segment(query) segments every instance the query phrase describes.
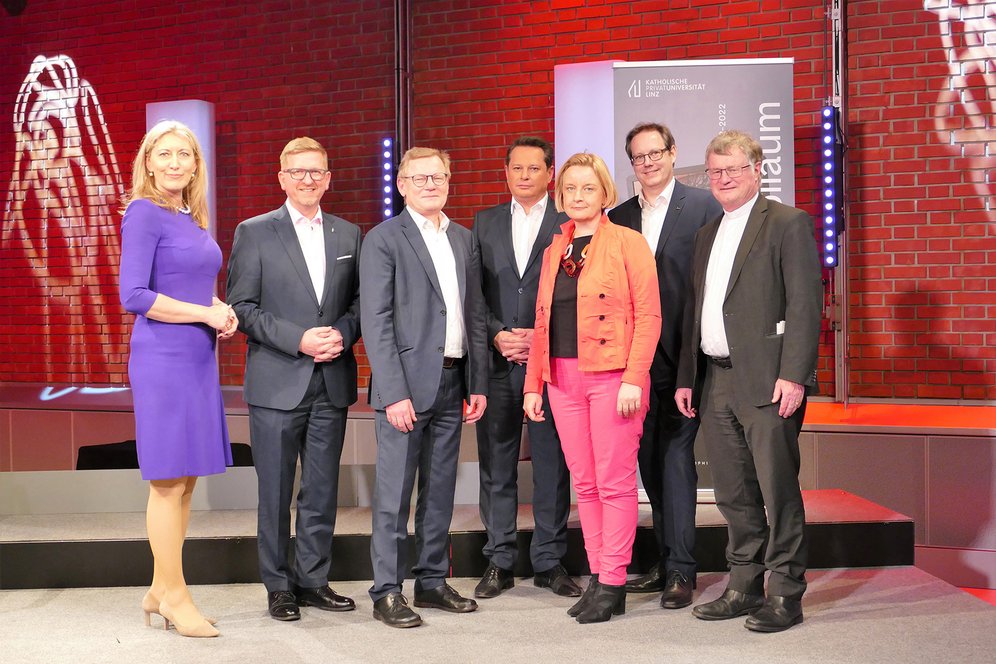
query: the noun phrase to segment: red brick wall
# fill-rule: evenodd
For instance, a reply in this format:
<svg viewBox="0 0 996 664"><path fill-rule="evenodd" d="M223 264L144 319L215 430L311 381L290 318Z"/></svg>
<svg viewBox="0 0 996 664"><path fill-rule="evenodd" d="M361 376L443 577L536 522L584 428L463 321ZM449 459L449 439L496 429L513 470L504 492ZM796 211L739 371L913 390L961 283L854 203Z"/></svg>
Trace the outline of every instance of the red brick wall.
<svg viewBox="0 0 996 664"><path fill-rule="evenodd" d="M853 396L996 400L996 197L993 190L994 100L996 96L996 2L963 3L956 0L930 0L933 13L912 2L902 11L894 6L907 3L850 2L850 71L851 197L850 234L854 254L850 276L852 296L851 317L852 392ZM968 53L963 49L979 40L989 44ZM949 79L949 55L958 75ZM989 71L989 80L973 72Z"/></svg>
<svg viewBox="0 0 996 664"><path fill-rule="evenodd" d="M26 11L14 18L0 9L0 126L10 128L18 92L35 56L69 55L97 95L110 138L104 153L112 146L126 187L130 179L131 163L145 129L145 103L182 99L201 99L214 103L217 123L217 238L227 258L235 226L241 220L279 206L285 200L276 179L280 149L293 136L310 135L324 144L332 158L333 184L324 201L326 208L367 227L379 219L378 142L394 131L393 20L391 4L380 1L260 3L216 0L178 5L172 2L76 2L29 0ZM119 307L117 292L117 237L120 214L79 214L63 220L45 205L63 206L66 198L37 185L15 188L26 200L15 224L4 210L3 229L16 229L0 246L0 380L105 383L127 382L127 343L131 320ZM97 162L91 155L68 159L60 136L67 128L48 114L57 139L48 147L49 183L66 184L79 179L64 174ZM16 162L18 183L28 179L29 156L18 157L16 137L7 129L0 131L0 194L5 202ZM240 337L221 346L223 383L241 384L245 346ZM44 260L27 255L43 246ZM98 300L97 306L81 306L87 298ZM224 272L218 284L223 298Z"/></svg>
<svg viewBox="0 0 996 664"><path fill-rule="evenodd" d="M20 18L0 14L0 123L12 117L18 89L35 55L70 54L99 97L122 172L126 172L144 128L144 102L193 97L217 104L219 240L227 256L235 223L282 202L274 177L279 149L291 135L310 134L325 143L334 159L335 181L325 207L367 226L379 217L372 143L393 129L393 3L384 1L260 3L212 2L185 4L182 16L170 12L173 3L110 2L75 10L72 4L31 0ZM849 4L849 238L850 250L852 397L995 399L996 289L993 196L984 197L993 135L991 101L963 116L965 90L980 92L981 76L950 84L938 18L918 1L853 2ZM790 56L795 58L797 206L817 214L818 188L814 177L817 113L828 93L825 3L787 0L691 2L565 0L514 2L419 0L414 5L415 141L450 150L455 162L449 214L468 225L474 211L505 199L501 162L507 142L524 132L553 137L553 65L606 59L649 60ZM25 260L0 247L0 356L0 380L122 382L128 322L116 305L116 261L101 260L100 242L80 240L94 255L87 259L87 280L105 283L112 300L100 321L80 319L71 306L45 311ZM107 346L107 367L58 360L67 337ZM243 345L229 342L222 352L223 382L240 383ZM0 192L5 194L15 159L13 135L0 132ZM833 393L833 336L824 332L820 376L824 393Z"/></svg>

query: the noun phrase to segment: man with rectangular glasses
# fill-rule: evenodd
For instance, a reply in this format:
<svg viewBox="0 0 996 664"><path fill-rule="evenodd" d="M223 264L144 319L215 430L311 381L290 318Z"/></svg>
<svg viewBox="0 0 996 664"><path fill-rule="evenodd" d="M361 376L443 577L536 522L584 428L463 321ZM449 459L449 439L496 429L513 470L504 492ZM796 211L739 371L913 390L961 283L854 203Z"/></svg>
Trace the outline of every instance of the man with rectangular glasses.
<svg viewBox="0 0 996 664"><path fill-rule="evenodd" d="M268 609L272 618L284 621L299 620L299 605L330 611L354 610L354 600L337 594L328 585L337 502L338 479L348 408L357 399L357 364L351 347L360 337L358 263L361 236L357 226L321 210L320 201L332 181L325 149L316 141L307 137L291 140L281 153L278 180L288 199L279 209L245 221L237 225L229 265L227 295L248 338L244 391L249 410L250 437L258 484L258 541L260 576L268 592ZM290 508L298 459L301 465L293 565L289 560Z"/></svg>
<svg viewBox="0 0 996 664"><path fill-rule="evenodd" d="M658 123L640 123L627 134L625 148L641 188L637 194L608 213L611 221L643 233L656 259L662 311L662 329L651 370L650 409L645 420L638 456L641 478L651 504L654 530L660 557L648 573L627 583L626 592L642 593L661 592L660 607L668 609L677 609L690 605L696 581L697 565L694 556L697 479L694 455L694 444L699 424L698 418L686 418L679 413L674 400L685 304L689 292L692 248L695 234L704 224L720 215L722 209L710 192L684 185L674 177L677 148L670 129Z"/></svg>
<svg viewBox="0 0 996 664"><path fill-rule="evenodd" d="M370 403L375 412L377 459L372 511L371 559L374 578L369 594L374 603L373 616L390 627L409 628L422 624L421 616L410 608L401 587L408 572L408 520L412 492L417 478L418 492L415 520L414 606L460 613L474 612L477 602L460 596L445 580L449 573L448 532L452 515L462 423L478 421L487 407L487 345L480 285L480 267L469 230L450 221L443 210L447 200L450 171L449 155L437 149L416 147L407 151L400 162L397 184L407 206L399 215L378 225L367 233L360 261L363 340L371 368Z"/></svg>
<svg viewBox="0 0 996 664"><path fill-rule="evenodd" d="M678 409L689 419L700 413L702 434L712 470L717 505L728 524L729 543L726 552L730 573L727 589L718 599L695 606L692 613L701 620L722 620L748 615L744 626L758 632L779 632L803 621L801 598L806 588L805 516L798 479L800 463L798 437L803 421L807 392L815 388L823 287L812 219L807 213L760 195L763 154L759 142L741 131L724 131L707 146L706 164L713 194L725 211L696 234L693 257L692 296L688 303L675 399ZM766 595L765 572L769 573Z"/></svg>

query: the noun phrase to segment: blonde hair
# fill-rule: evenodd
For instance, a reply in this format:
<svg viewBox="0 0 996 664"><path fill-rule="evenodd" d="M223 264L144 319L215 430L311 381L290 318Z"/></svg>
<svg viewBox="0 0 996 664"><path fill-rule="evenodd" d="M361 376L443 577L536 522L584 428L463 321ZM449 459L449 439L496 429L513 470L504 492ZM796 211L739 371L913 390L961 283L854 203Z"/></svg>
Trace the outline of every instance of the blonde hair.
<svg viewBox="0 0 996 664"><path fill-rule="evenodd" d="M421 147L412 147L405 152L399 165L398 172L398 177L405 177L409 166L412 161L425 158L438 157L442 162L444 170L449 175L451 161L449 155L444 151L435 148Z"/></svg>
<svg viewBox="0 0 996 664"><path fill-rule="evenodd" d="M299 137L291 140L283 149L280 155L280 163L281 169L286 168L288 158L295 154L306 152L319 152L328 167L328 159L327 152L320 143L309 137Z"/></svg>
<svg viewBox="0 0 996 664"><path fill-rule="evenodd" d="M738 130L725 130L712 139L706 148L705 157L707 162L711 154L730 156L732 148L739 148L748 159L752 166L761 163L763 159L763 150L759 142L745 132Z"/></svg>
<svg viewBox="0 0 996 664"><path fill-rule="evenodd" d="M126 199L126 206L135 200L146 199L163 208L177 213L184 203L190 209L190 214L196 224L203 229L209 228L209 213L207 197L207 171L200 145L192 131L180 122L165 119L153 126L143 138L133 165L131 189ZM182 192L183 203L179 206L165 198L155 184L146 164L147 158L161 139L168 134L174 134L188 141L194 153L195 167L193 176Z"/></svg>
<svg viewBox="0 0 996 664"><path fill-rule="evenodd" d="M560 166L555 185L555 199L557 210L563 212L565 208L563 197L563 180L566 173L571 167L587 167L592 169L605 195L603 211L614 206L618 200L618 193L613 180L604 161L597 155L593 153L576 153L569 158Z"/></svg>

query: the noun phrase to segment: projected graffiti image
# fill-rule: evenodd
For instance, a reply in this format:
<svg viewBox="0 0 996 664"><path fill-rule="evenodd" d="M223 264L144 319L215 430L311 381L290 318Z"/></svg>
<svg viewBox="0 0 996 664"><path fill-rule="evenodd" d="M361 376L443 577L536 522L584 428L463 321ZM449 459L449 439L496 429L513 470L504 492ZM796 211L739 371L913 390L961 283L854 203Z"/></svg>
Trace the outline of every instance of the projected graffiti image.
<svg viewBox="0 0 996 664"><path fill-rule="evenodd" d="M13 329L34 330L38 333L9 334L0 353L0 375L15 376L38 373L37 380L75 379L89 382L105 380L109 364L125 362L127 350L117 303L115 274L120 252L117 208L125 191L114 150L96 94L87 80L81 78L73 60L66 55L35 57L19 90L14 106L13 129L16 142L12 169L0 226L0 264L4 277L0 285Z"/></svg>
<svg viewBox="0 0 996 664"><path fill-rule="evenodd" d="M957 148L956 153L971 160L966 177L984 201L991 221L996 221L996 202L994 198L989 163L992 158L991 147L996 138L994 119L996 112L996 4L989 0L925 0L924 7L936 15L940 25L940 37L947 56L949 72L948 89L940 93L934 111L935 125L943 142Z"/></svg>

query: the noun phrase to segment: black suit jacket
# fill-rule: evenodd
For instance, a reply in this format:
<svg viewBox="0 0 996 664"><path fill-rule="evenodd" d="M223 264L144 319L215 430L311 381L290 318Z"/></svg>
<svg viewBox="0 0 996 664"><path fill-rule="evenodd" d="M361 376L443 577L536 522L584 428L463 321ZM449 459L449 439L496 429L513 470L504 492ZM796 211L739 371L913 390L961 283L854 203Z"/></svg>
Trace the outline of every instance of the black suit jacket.
<svg viewBox="0 0 996 664"><path fill-rule="evenodd" d="M652 383L658 392L674 392L682 340L684 311L691 287L692 253L695 234L704 225L722 214L722 208L709 191L687 186L676 180L655 254L660 290L662 321L661 337L651 370ZM642 232L642 211L638 196L634 196L610 211L607 216L615 223Z"/></svg>
<svg viewBox="0 0 996 664"><path fill-rule="evenodd" d="M486 307L485 313L491 360L490 367L492 375L499 376L507 374L512 365L494 348L493 341L498 332L514 328L533 328L535 320L535 307L543 254L562 223L567 222L567 215L557 212L554 201L548 197L544 217L523 274L519 275L512 242L511 201L476 213L472 230L474 244L481 261L483 294Z"/></svg>
<svg viewBox="0 0 996 664"><path fill-rule="evenodd" d="M326 261L326 276L321 303L317 298L289 212L285 205L276 210L244 221L237 226L228 268L227 299L238 315L240 328L248 337L244 393L247 404L282 410L292 409L301 402L314 371L314 358L299 352L300 340L307 329L318 326L334 326L343 335L344 352L336 359L321 364L331 404L345 408L357 400L357 366L352 347L360 335L358 262L360 251L360 232L358 227L334 215L322 213Z"/></svg>
<svg viewBox="0 0 996 664"><path fill-rule="evenodd" d="M752 209L734 261L723 305L724 320L738 396L742 401L759 406L770 405L775 380L782 378L814 389L823 296L821 267L811 217L801 210L777 202L760 195ZM693 296L688 303L677 387L693 387L693 401L697 404L704 372L705 357L701 350L701 321L706 271L713 245L721 220L722 215L702 228L695 239L692 282ZM785 321L783 334L776 330L780 321Z"/></svg>

